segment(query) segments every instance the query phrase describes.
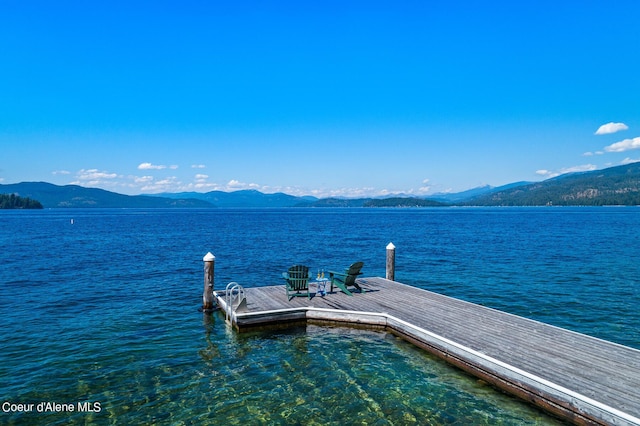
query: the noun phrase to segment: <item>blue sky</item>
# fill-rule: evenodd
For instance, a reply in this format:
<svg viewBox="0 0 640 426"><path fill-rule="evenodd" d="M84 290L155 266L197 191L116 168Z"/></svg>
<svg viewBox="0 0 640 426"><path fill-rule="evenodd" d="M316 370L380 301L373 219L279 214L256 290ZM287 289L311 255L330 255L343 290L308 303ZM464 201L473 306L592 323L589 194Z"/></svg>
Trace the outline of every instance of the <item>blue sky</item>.
<svg viewBox="0 0 640 426"><path fill-rule="evenodd" d="M517 181L537 181L571 171L598 169L640 160L640 1L537 1L533 2L447 1L237 1L231 2L179 1L56 1L4 0L0 20L0 183L37 181L98 187L126 194L247 189L303 195L356 197L401 193L419 195L464 190L486 184L497 186Z"/></svg>

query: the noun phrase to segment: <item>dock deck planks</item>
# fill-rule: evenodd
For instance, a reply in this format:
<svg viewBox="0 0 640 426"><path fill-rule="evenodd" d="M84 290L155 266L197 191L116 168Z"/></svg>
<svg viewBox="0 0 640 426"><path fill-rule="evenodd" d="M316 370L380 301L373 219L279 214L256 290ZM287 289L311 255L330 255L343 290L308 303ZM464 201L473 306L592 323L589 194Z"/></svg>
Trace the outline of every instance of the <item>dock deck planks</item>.
<svg viewBox="0 0 640 426"><path fill-rule="evenodd" d="M394 332L468 371L575 423L614 424L640 424L640 351L627 347L503 312L381 278L362 278L357 281L366 291L350 297L338 290L323 297L315 296L315 284L311 284L312 298L296 297L289 301L286 296L284 286L245 288L246 307L236 312L236 326L241 330L245 327L263 325L310 318L307 310L316 312L321 320L368 322L367 318L357 316L359 312L381 313L390 317L384 324ZM227 310L223 292L216 291L216 296L223 309ZM333 317L332 312L342 313Z"/></svg>

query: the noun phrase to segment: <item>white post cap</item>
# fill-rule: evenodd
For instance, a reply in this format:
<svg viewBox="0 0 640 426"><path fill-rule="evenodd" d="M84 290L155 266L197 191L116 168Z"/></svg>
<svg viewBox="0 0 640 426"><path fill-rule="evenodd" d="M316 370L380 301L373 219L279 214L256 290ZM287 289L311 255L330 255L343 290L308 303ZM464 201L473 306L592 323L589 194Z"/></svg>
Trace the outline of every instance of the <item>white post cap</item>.
<svg viewBox="0 0 640 426"><path fill-rule="evenodd" d="M203 257L203 261L208 262L214 261L215 260L215 256L210 252L209 252Z"/></svg>
<svg viewBox="0 0 640 426"><path fill-rule="evenodd" d="M394 250L396 248L394 244L390 242L386 247L387 250Z"/></svg>

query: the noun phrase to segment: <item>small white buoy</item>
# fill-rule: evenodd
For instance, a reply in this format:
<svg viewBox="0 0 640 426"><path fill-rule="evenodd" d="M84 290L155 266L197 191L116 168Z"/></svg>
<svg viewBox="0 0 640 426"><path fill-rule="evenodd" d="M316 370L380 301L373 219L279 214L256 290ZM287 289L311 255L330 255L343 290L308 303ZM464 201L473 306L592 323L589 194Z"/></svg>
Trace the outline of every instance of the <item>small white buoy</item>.
<svg viewBox="0 0 640 426"><path fill-rule="evenodd" d="M72 220L70 222L72 226L74 223L74 219L70 219Z"/></svg>

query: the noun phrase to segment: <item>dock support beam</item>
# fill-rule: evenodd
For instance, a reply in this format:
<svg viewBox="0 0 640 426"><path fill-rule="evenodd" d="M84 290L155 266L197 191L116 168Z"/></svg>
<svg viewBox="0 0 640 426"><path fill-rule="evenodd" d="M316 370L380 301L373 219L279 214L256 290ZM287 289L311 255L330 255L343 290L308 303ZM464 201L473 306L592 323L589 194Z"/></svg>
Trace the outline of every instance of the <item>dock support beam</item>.
<svg viewBox="0 0 640 426"><path fill-rule="evenodd" d="M390 242L386 247L386 279L393 281L395 280L395 246Z"/></svg>
<svg viewBox="0 0 640 426"><path fill-rule="evenodd" d="M203 304L202 310L205 312L210 312L214 310L213 304L214 302L213 292L214 286L214 269L215 257L212 253L208 252L203 258L204 264L204 281Z"/></svg>

